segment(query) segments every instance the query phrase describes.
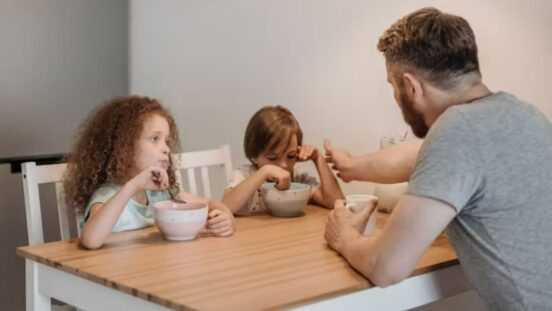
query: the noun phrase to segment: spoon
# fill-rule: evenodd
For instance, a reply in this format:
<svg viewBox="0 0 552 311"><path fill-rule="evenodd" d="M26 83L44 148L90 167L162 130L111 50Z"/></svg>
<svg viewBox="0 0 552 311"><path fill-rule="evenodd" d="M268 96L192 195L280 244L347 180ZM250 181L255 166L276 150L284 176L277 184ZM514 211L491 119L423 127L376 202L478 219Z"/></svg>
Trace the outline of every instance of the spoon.
<svg viewBox="0 0 552 311"><path fill-rule="evenodd" d="M167 189L172 201L175 203L187 203L187 202L178 198L179 188L179 184L175 183L172 187ZM161 182L161 173L156 171L151 171L152 177L152 181L158 186L160 186Z"/></svg>
<svg viewBox="0 0 552 311"><path fill-rule="evenodd" d="M179 188L179 184L177 183L175 183L173 187L169 188L168 191L172 201L175 203L187 203L187 202L178 198L178 196L177 196L180 190Z"/></svg>

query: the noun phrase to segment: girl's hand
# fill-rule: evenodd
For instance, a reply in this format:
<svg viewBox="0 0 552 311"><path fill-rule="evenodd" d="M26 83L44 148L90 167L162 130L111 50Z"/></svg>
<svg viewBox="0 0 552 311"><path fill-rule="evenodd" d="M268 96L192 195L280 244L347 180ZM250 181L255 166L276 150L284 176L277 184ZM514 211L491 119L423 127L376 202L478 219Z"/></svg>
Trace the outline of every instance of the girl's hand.
<svg viewBox="0 0 552 311"><path fill-rule="evenodd" d="M317 148L315 146L311 145L303 145L298 147L299 154L298 152L297 159L300 161L306 161L311 160L315 161L319 156L319 152Z"/></svg>
<svg viewBox="0 0 552 311"><path fill-rule="evenodd" d="M224 237L232 236L235 231L234 217L230 211L222 202L218 201L212 201L208 204L210 209L207 222L207 228L209 232L215 236Z"/></svg>
<svg viewBox="0 0 552 311"><path fill-rule="evenodd" d="M268 164L261 167L261 169L267 181L274 182L276 183L275 187L280 190L285 190L289 189L291 182L291 173L286 170L278 166L270 164Z"/></svg>
<svg viewBox="0 0 552 311"><path fill-rule="evenodd" d="M151 166L141 172L128 182L132 182L138 191L159 190L167 189L169 185L169 180L168 175L165 169L155 166Z"/></svg>

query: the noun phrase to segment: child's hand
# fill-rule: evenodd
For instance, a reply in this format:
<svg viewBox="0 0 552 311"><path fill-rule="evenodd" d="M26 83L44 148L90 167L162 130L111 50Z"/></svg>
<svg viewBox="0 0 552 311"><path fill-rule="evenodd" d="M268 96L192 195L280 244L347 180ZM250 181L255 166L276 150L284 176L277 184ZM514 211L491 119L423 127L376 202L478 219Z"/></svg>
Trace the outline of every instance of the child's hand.
<svg viewBox="0 0 552 311"><path fill-rule="evenodd" d="M286 170L278 166L270 164L268 164L261 167L261 169L263 172L266 180L271 182L275 182L275 187L280 190L285 190L289 189L291 182L291 173Z"/></svg>
<svg viewBox="0 0 552 311"><path fill-rule="evenodd" d="M317 148L315 146L311 145L303 145L298 147L299 154L298 152L297 159L300 161L306 161L311 160L315 161L319 156L319 152Z"/></svg>
<svg viewBox="0 0 552 311"><path fill-rule="evenodd" d="M207 228L210 233L216 236L223 237L227 237L233 235L235 229L234 218L231 212L222 202L218 201L210 201L209 204L209 209L210 209L207 222Z"/></svg>
<svg viewBox="0 0 552 311"><path fill-rule="evenodd" d="M167 189L169 185L169 179L166 170L160 167L155 166L151 166L141 172L128 182L133 183L137 190L141 191L152 190L160 190Z"/></svg>

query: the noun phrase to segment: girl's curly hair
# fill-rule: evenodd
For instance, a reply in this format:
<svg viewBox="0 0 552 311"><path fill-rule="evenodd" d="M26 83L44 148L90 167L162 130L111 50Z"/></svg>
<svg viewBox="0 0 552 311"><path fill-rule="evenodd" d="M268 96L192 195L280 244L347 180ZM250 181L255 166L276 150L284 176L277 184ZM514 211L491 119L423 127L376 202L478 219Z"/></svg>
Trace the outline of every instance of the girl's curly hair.
<svg viewBox="0 0 552 311"><path fill-rule="evenodd" d="M93 110L81 126L75 138L75 142L67 160L68 163L64 178L64 188L68 204L76 207L82 212L94 192L102 185L108 183L122 185L132 178L131 174L134 167L136 144L142 132L144 123L151 115L156 114L166 119L170 129L170 140L169 145L171 152L179 152L180 148L178 130L171 114L157 100L146 97L133 96L115 98L100 105ZM175 187L176 179L172 161L171 159L168 169L170 187Z"/></svg>

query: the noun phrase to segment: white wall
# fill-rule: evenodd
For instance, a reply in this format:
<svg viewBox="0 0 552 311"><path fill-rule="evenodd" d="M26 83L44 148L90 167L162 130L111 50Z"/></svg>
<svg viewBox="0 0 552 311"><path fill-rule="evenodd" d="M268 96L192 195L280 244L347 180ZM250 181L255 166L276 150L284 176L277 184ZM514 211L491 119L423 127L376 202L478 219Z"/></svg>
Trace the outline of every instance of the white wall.
<svg viewBox="0 0 552 311"><path fill-rule="evenodd" d="M128 91L128 64L127 25L128 4L126 0L51 0L43 1L21 0L0 0L0 158L68 152L74 131L95 104L115 95L126 95Z"/></svg>
<svg viewBox="0 0 552 311"><path fill-rule="evenodd" d="M481 67L485 81L492 90L506 90L538 106L552 119L552 107L548 96L552 85L552 61L549 56L552 49L552 2L548 0L531 1L530 5L518 0L492 1L488 0L436 1L294 0L185 1L169 0L158 2L143 0L130 0L130 93L145 94L159 98L171 108L177 118L185 150L198 150L230 142L235 165L243 161L242 138L247 121L256 110L267 104L284 104L295 114L303 128L306 142L321 146L324 137L329 137L338 145L356 153L368 152L378 148L381 133L407 128L393 99L391 86L387 85L383 58L376 48L378 38L386 28L403 15L425 6L435 6L447 12L462 15L470 22L476 34L480 50ZM367 190L366 184L346 185L346 192Z"/></svg>
<svg viewBox="0 0 552 311"><path fill-rule="evenodd" d="M109 97L128 94L127 44L128 16L128 0L40 0L0 0L0 158L18 156L28 156L47 153L62 153L69 150L70 142L77 127L93 106ZM0 310L25 310L25 279L24 259L16 255L16 247L28 244L21 174L11 174L9 164L2 164L0 171ZM58 225L53 204L44 204L43 218L46 240ZM53 193L41 191L43 203L52 203Z"/></svg>

